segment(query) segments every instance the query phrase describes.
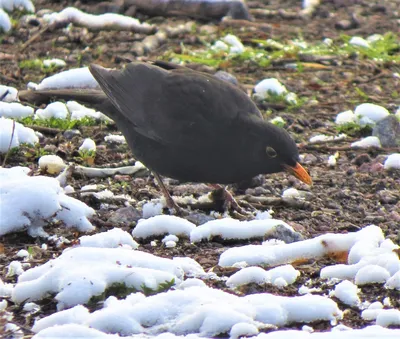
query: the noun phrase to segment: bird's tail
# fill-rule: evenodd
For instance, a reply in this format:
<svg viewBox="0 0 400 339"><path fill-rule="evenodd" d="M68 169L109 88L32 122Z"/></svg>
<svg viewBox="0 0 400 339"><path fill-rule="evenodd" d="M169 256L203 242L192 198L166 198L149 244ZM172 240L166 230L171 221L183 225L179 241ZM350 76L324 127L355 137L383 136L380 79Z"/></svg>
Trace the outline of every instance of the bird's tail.
<svg viewBox="0 0 400 339"><path fill-rule="evenodd" d="M105 114L110 118L114 120L118 117L119 113L101 89L51 89L49 90L24 90L18 92L18 96L21 102L25 102L37 105L46 104L59 100L73 100L90 107Z"/></svg>
<svg viewBox="0 0 400 339"><path fill-rule="evenodd" d="M72 100L80 102L82 104L87 105L98 110L104 110L104 107L108 100L105 94L101 90L97 89L52 89L50 90L24 90L18 92L18 96L21 102L26 102L37 105L47 104L53 101L60 100Z"/></svg>

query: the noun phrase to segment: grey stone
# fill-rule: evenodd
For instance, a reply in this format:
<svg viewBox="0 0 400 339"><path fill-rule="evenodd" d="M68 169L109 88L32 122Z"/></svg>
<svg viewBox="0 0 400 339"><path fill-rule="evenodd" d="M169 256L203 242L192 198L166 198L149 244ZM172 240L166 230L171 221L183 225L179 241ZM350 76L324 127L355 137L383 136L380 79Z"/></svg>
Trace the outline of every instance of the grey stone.
<svg viewBox="0 0 400 339"><path fill-rule="evenodd" d="M217 72L213 75L221 80L228 82L235 85L239 85L239 83L236 77L229 73L224 71L219 71Z"/></svg>
<svg viewBox="0 0 400 339"><path fill-rule="evenodd" d="M142 218L141 213L136 209L131 206L127 206L129 207L124 207L119 209L112 213L112 214L108 219L107 221L111 223L119 224L123 224L135 222Z"/></svg>
<svg viewBox="0 0 400 339"><path fill-rule="evenodd" d="M376 123L376 125L374 126L372 135L378 137L383 147L393 147L400 146L400 123L398 119L397 119L395 115L391 114Z"/></svg>
<svg viewBox="0 0 400 339"><path fill-rule="evenodd" d="M198 226L203 224L209 221L214 220L215 220L215 218L209 215L208 215L201 213L192 213L189 215L184 217L184 218Z"/></svg>
<svg viewBox="0 0 400 339"><path fill-rule="evenodd" d="M80 131L75 129L70 129L72 130L66 130L63 134L63 135L66 139L70 140L74 137L76 136L80 136L81 135Z"/></svg>
<svg viewBox="0 0 400 339"><path fill-rule="evenodd" d="M280 240L286 243L291 243L303 240L303 236L299 233L294 231L283 225L277 225L274 231L273 232L268 234L268 238L271 238Z"/></svg>

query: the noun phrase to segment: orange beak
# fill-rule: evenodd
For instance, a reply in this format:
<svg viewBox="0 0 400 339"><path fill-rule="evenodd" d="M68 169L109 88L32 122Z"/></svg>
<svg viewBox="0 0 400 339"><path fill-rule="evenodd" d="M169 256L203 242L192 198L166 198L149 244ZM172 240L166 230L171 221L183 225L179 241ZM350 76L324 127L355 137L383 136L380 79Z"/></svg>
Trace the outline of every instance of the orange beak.
<svg viewBox="0 0 400 339"><path fill-rule="evenodd" d="M312 180L310 176L306 170L298 163L296 163L296 164L294 167L286 165L284 165L284 167L288 172L292 174L297 178L303 182L309 185L312 185Z"/></svg>

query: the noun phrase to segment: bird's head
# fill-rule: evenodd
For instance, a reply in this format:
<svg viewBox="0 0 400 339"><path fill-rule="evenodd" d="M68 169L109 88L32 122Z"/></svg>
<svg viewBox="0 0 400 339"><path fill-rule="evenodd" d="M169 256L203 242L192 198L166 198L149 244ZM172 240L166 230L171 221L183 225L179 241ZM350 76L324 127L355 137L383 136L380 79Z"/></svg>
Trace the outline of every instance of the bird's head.
<svg viewBox="0 0 400 339"><path fill-rule="evenodd" d="M312 185L312 179L306 170L299 164L299 153L296 144L290 135L283 129L269 123L264 123L265 130L263 134L262 146L263 150L261 150L263 159L266 167L270 173L283 171L284 170L292 174L300 180L308 185Z"/></svg>

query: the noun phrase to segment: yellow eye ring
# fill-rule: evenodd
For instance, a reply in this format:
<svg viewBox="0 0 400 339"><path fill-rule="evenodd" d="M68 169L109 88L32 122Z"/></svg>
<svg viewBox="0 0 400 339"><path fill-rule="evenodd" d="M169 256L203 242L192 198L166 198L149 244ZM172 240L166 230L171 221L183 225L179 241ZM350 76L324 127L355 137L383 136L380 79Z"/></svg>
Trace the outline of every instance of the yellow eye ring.
<svg viewBox="0 0 400 339"><path fill-rule="evenodd" d="M266 153L268 157L273 158L277 157L277 153L274 148L273 148L269 146L267 146L266 149Z"/></svg>

